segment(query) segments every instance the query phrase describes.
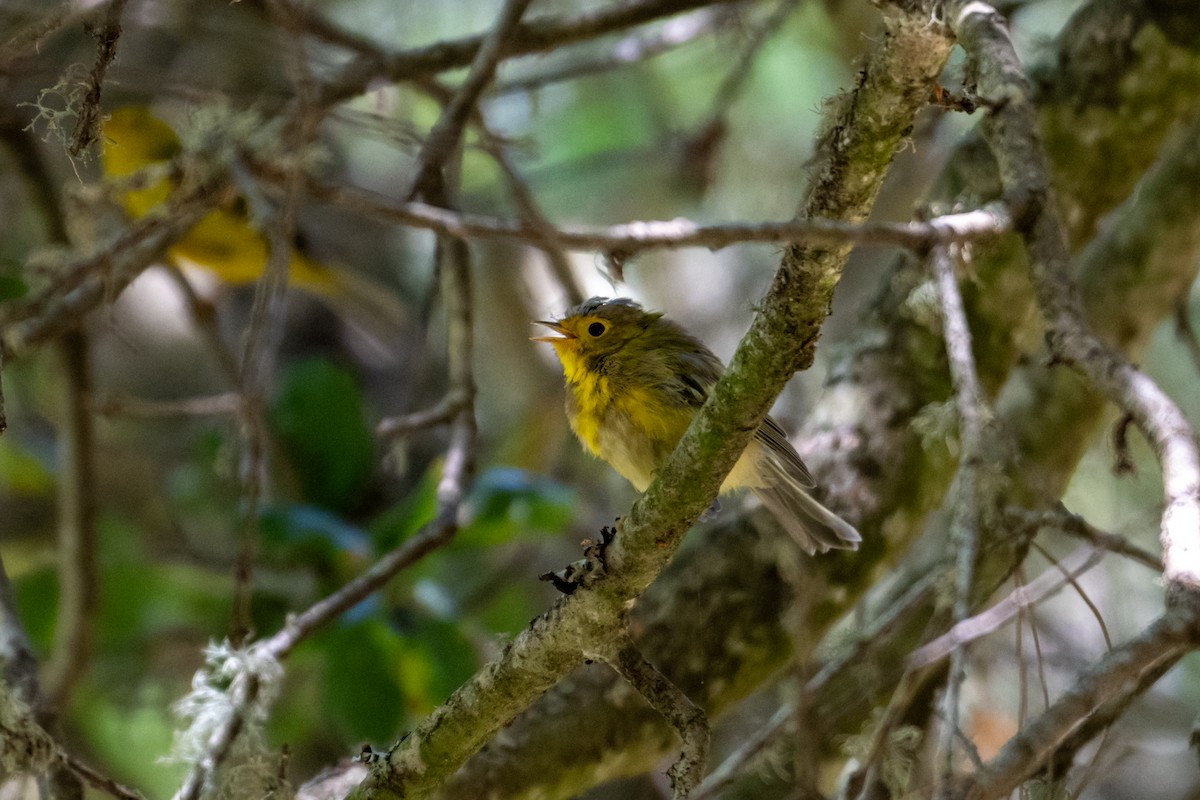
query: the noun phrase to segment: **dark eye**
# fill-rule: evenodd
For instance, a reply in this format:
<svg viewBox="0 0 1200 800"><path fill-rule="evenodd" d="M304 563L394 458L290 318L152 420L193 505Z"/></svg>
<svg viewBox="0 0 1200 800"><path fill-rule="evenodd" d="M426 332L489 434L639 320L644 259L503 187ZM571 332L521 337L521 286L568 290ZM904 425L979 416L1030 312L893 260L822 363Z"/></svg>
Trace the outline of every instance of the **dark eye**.
<svg viewBox="0 0 1200 800"><path fill-rule="evenodd" d="M608 327L602 322L594 322L589 325L587 330L589 334L594 337L598 337L605 333Z"/></svg>

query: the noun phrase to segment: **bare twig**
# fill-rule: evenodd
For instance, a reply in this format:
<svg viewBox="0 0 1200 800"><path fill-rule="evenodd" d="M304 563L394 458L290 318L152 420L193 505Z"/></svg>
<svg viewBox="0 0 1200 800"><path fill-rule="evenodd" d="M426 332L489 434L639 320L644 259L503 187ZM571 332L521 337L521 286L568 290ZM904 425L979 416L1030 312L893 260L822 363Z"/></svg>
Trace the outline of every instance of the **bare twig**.
<svg viewBox="0 0 1200 800"><path fill-rule="evenodd" d="M92 382L87 336L78 329L62 336L61 346L67 391L66 414L59 438L62 468L58 491L58 543L60 598L53 653L47 668L46 692L56 708L65 708L75 683L84 673L91 656L93 634L99 609L100 587L97 556L96 517L97 512L94 426L89 406Z"/></svg>
<svg viewBox="0 0 1200 800"><path fill-rule="evenodd" d="M242 413L242 398L238 393L228 392L211 396L162 401L147 400L129 395L119 395L97 398L91 405L92 412L103 416L114 417L122 416L131 417L208 416L218 416Z"/></svg>
<svg viewBox="0 0 1200 800"><path fill-rule="evenodd" d="M15 32L0 48L0 72L8 72L14 60L37 50L56 34L83 20L105 11L104 7L110 4L113 0L107 0L95 5L80 4L74 0L65 0L38 19Z"/></svg>
<svg viewBox="0 0 1200 800"><path fill-rule="evenodd" d="M90 786L118 800L145 800L142 794L118 782L112 778L99 772L69 753L63 752L62 757L67 768Z"/></svg>
<svg viewBox="0 0 1200 800"><path fill-rule="evenodd" d="M480 146L493 160L503 174L511 197L522 222L531 227L542 231L549 236L553 236L553 224L545 215L539 206L531 188L519 171L502 139L491 131L481 109L476 108L472 116L473 124L479 132ZM537 247L545 256L552 273L565 292L568 305L576 305L585 298L572 270L569 259L563 248L544 244ZM420 83L422 87L428 91L444 105L450 102L452 94L438 83L431 80Z"/></svg>
<svg viewBox="0 0 1200 800"><path fill-rule="evenodd" d="M473 214L457 213L418 202L401 203L368 190L331 186L309 180L305 189L316 199L378 217L463 238L497 238L577 250L621 253L626 257L648 250L702 247L715 250L741 243L807 242L815 245L854 244L902 247L920 253L935 245L993 238L1008 232L1010 223L1007 211L1000 203L974 211L948 215L931 220L902 223L865 223L815 218L763 223L736 223L705 225L686 219L641 221L612 226L561 225L551 229L537 228L521 222Z"/></svg>
<svg viewBox="0 0 1200 800"><path fill-rule="evenodd" d="M1049 708L1050 704L1049 689L1045 668L1045 660L1041 643L1036 610L1036 605L1032 604L1023 609L1024 614L1028 615L1029 621L1029 628L1033 645L1038 677L1043 703L1043 710ZM1028 584L1023 565L1017 567L1014 571L1013 577L1017 589L1023 591Z"/></svg>
<svg viewBox="0 0 1200 800"><path fill-rule="evenodd" d="M443 165L459 144L463 131L481 95L492 79L499 61L506 51L511 34L532 0L507 0L498 19L476 52L466 79L445 107L442 114L430 132L418 156L418 172L404 196L407 200L429 196L432 187L441 183L440 173Z"/></svg>
<svg viewBox="0 0 1200 800"><path fill-rule="evenodd" d="M1035 541L1031 541L1031 547L1036 550L1054 566L1064 577L1088 608L1096 620L1105 642L1106 650L1113 650L1112 640L1106 624L1100 611L1074 575L1064 567L1059 559Z"/></svg>
<svg viewBox="0 0 1200 800"><path fill-rule="evenodd" d="M956 551L953 617L956 627L969 619L979 531L991 500L991 488L984 476L986 437L995 435L995 416L985 401L974 359L971 336L955 270L955 262L948 247L937 247L932 252L931 263L940 303L943 331L958 415L962 454L955 485L950 535ZM943 724L939 744L942 760L936 772L940 798L947 796L954 770L954 746L959 734L959 703L962 684L966 679L967 655L964 647L953 649L942 711Z"/></svg>
<svg viewBox="0 0 1200 800"><path fill-rule="evenodd" d="M1041 715L1011 739L986 766L963 782L961 796L970 800L989 800L1006 797L1024 781L1036 773L1046 761L1063 747L1072 743L1077 747L1083 744L1074 737L1086 729L1093 736L1100 731L1087 723L1093 715L1102 712L1104 724L1109 723L1129 701L1151 685L1171 666L1191 650L1191 621L1175 610L1168 610L1135 638L1113 650L1091 667L1083 671L1075 682Z"/></svg>
<svg viewBox="0 0 1200 800"><path fill-rule="evenodd" d="M110 0L103 23L92 32L97 41L97 58L88 79L88 89L79 111L69 150L72 157L78 157L100 138L101 118L100 104L105 74L116 57L116 44L122 32L121 20L127 0Z"/></svg>
<svg viewBox="0 0 1200 800"><path fill-rule="evenodd" d="M756 25L733 65L727 72L710 104L708 112L685 143L688 173L697 179L703 189L707 189L711 178L713 166L718 150L728 131L727 116L732 105L752 75L754 62L772 36L780 31L787 19L799 4L799 0L781 0L776 8Z"/></svg>
<svg viewBox="0 0 1200 800"><path fill-rule="evenodd" d="M718 30L723 16L718 9L702 8L665 22L654 31L625 36L606 49L603 55L585 60L579 60L557 68L498 81L489 94L500 95L534 91L551 84L599 74L633 64L643 62L687 44Z"/></svg>
<svg viewBox="0 0 1200 800"><path fill-rule="evenodd" d="M632 0L627 2L587 11L570 18L541 17L515 27L505 42L504 56L509 57L535 52L542 52L701 7L731 2L735 0ZM360 55L319 88L317 106L327 107L361 93L374 80L383 77L396 81L431 75L448 69L464 67L473 61L485 38L477 35L456 40L445 40L432 45L383 57L373 53Z"/></svg>
<svg viewBox="0 0 1200 800"><path fill-rule="evenodd" d="M817 694L835 676L859 662L871 643L899 621L905 619L917 605L929 601L935 585L935 575L927 570L903 595L888 603L866 628L858 634L853 645L826 662L807 684L806 689L809 694ZM779 709L764 726L709 774L697 789L691 800L711 800L719 796L755 758L764 752L789 729L795 718L794 710L789 704Z"/></svg>
<svg viewBox="0 0 1200 800"><path fill-rule="evenodd" d="M454 419L467 402L467 398L458 393L449 393L439 402L430 408L408 414L384 418L376 425L376 432L379 437L390 440L398 439L414 431L449 423Z"/></svg>
<svg viewBox="0 0 1200 800"><path fill-rule="evenodd" d="M980 95L1004 102L993 109L983 123L983 132L998 162L1006 197L1026 241L1039 304L1046 326L1048 346L1055 357L1077 369L1123 410L1132 415L1153 446L1162 467L1166 505L1161 524L1165 581L1171 602L1190 602L1200 607L1200 458L1193 430L1176 404L1148 377L1102 341L1086 323L1080 296L1069 266L1069 251L1037 126L1028 83L999 14L979 0L953 0L947 9L950 22L978 74Z"/></svg>
<svg viewBox="0 0 1200 800"><path fill-rule="evenodd" d="M1113 553L1124 556L1157 572L1161 572L1164 568L1161 559L1151 552L1132 543L1124 537L1101 530L1093 526L1081 517L1068 511L1065 507L1060 507L1042 512L1028 512L1020 513L1023 523L1059 530L1065 534L1087 541L1097 547Z"/></svg>
<svg viewBox="0 0 1200 800"><path fill-rule="evenodd" d="M946 633L912 652L908 658L908 669L917 669L930 665L952 653L965 644L995 631L1011 620L1023 609L1029 608L1061 590L1073 579L1089 570L1100 561L1103 552L1090 548L1085 548L1063 560L1062 573L1057 570L1046 570L1031 582L1015 589L1006 597L985 611L961 621L955 625Z"/></svg>
<svg viewBox="0 0 1200 800"><path fill-rule="evenodd" d="M213 303L202 297L197 293L194 286L177 266L170 264L166 266L168 273L186 301L193 320L197 326L202 339L206 342L227 382L229 387L238 387L241 381L241 371L236 356L226 342L217 324L217 312Z"/></svg>
<svg viewBox="0 0 1200 800"><path fill-rule="evenodd" d="M679 758L669 770L675 800L687 800L703 777L710 740L710 730L705 712L648 661L627 634L613 656L606 659L642 696L653 708L664 716L680 735L682 746Z"/></svg>
<svg viewBox="0 0 1200 800"><path fill-rule="evenodd" d="M269 494L269 436L263 414L263 404L283 330L284 310L287 295L300 180L300 167L298 159L286 169L281 207L267 226L269 253L263 273L257 285L249 321L245 333L238 388L243 398L240 417L242 506L238 525L239 543L235 567L235 583L229 640L234 647L240 647L251 633L252 569L257 548L259 517L262 503ZM308 113L313 92L311 77L308 73L302 41L289 29L293 19L273 4L267 4L283 35L290 75L297 96L299 125L288 130L294 153L300 153L308 144L317 120Z"/></svg>

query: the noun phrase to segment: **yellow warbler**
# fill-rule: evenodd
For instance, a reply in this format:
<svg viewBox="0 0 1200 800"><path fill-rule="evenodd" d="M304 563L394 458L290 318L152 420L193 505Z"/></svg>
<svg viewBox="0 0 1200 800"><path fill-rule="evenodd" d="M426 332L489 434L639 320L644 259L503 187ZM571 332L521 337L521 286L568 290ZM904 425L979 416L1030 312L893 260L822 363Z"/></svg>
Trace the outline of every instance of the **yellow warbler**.
<svg viewBox="0 0 1200 800"><path fill-rule="evenodd" d="M227 284L240 285L256 282L265 269L269 253L267 238L251 224L242 207L216 208L167 251L169 259L177 266L206 270ZM373 335L393 329L405 316L404 306L388 289L361 275L322 264L293 249L288 276L293 286L320 296L355 322L363 323ZM116 108L104 124L103 165L106 177L126 178L151 165L166 163L179 154L182 146L174 130L144 106ZM166 202L174 188L173 181L166 176L148 186L121 192L120 202L131 218L141 218Z"/></svg>
<svg viewBox="0 0 1200 800"><path fill-rule="evenodd" d="M538 321L558 334L533 338L553 345L562 364L567 386L566 408L571 427L586 449L609 464L639 491L645 491L722 374L723 364L705 345L659 313L646 311L630 299L594 297L572 309L557 321ZM861 539L856 529L820 504L808 492L815 482L778 423L767 417L723 483L721 492L750 487L804 550L810 554L835 549L856 549Z"/></svg>

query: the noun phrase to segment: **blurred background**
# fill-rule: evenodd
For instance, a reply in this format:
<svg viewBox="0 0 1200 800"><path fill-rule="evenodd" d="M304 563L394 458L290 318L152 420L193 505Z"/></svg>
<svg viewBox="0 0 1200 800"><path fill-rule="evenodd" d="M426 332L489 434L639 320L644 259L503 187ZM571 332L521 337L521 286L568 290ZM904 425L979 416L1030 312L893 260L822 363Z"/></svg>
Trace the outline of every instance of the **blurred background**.
<svg viewBox="0 0 1200 800"><path fill-rule="evenodd" d="M565 424L559 368L550 347L530 342L532 319L555 318L580 296L624 294L667 313L728 358L776 269L781 249L770 244L647 253L624 267L621 281L601 253L572 253L556 268L542 252L512 243L472 241L480 443L478 472L458 536L303 645L288 659L286 685L267 727L271 743L290 745L292 778L301 781L367 743L384 748L430 711L557 596L538 576L578 557L578 543L629 509L635 493L606 466L583 455ZM508 218L519 215L493 150L500 150L553 223L609 224L639 219L784 220L795 212L811 167L823 103L850 85L878 27L878 11L866 1L717 4L561 51L506 60L482 106L489 134L469 131L461 162L460 209ZM228 634L240 502L237 421L219 399L233 388L177 281L165 266L150 268L87 322L95 442L98 597L90 619L91 655L60 709L65 740L89 761L152 798L171 795L185 766L167 762L178 723L171 704L187 692L207 644ZM309 258L350 275L381 303L343 302L297 286L289 294L279 356L269 381L270 491L264 503L253 599L253 628L262 636L351 578L431 519L446 431L435 427L386 443L373 433L379 419L431 407L446 393L446 331L434 268L433 234L305 200L297 220L297 244ZM213 106L270 120L292 94L285 45L260 1L129 0L101 108L137 107L166 122L183 140L211 123ZM54 218L105 179L101 153L72 158L38 106L62 108L95 57L95 42L75 23L3 63L0 169L0 302L21 297L56 277L36 261L62 232ZM67 414L62 352L49 346L3 366L8 430L0 440L0 552L35 652L46 665L54 650L59 587L56 494L64 470L60 438ZM1199 664L1191 657L1150 690L1107 745L1084 798L1180 798L1200 788L1187 734L1200 700ZM442 110L427 91L383 82L329 114L308 157L323 177L393 196L410 182L420 140ZM494 0L321 0L304 6L348 33L388 50L421 46L486 30L502 5ZM1137 473L1114 478L1111 443L1102 435L1079 466L1065 503L1090 521L1155 551L1162 493L1158 469L1141 439L1132 437ZM896 252L868 247L855 253L845 274L813 368L790 382L774 413L793 431L821 391L828 356L852 335ZM985 758L1015 730L1021 682L1012 625L975 646L967 689L968 725ZM932 108L921 115L876 207L876 219L909 220L975 117ZM1104 635L1087 602L1069 589L1036 609L1042 664L1052 694L1105 651ZM1157 577L1135 564L1111 557L1080 581L1114 642L1138 632L1163 604ZM1200 419L1197 367L1171 320L1163 320L1140 364L1196 419ZM224 281L200 264L183 269L197 295L216 309L215 330L236 353L249 317L255 287ZM1022 57L1035 62L1081 1L1035 0L1006 7ZM719 724L718 746L727 749L769 714L775 696L769 687ZM353 57L344 46L308 37L304 52L318 81ZM0 31L22 31L48 13L36 0L0 1ZM596 790L590 797L657 797L665 785L660 775ZM119 192L108 191L106 211L88 211L95 239L124 215ZM582 0L539 0L531 13L571 15L595 6ZM196 399L202 413L166 413L165 403ZM451 86L462 70L439 77Z"/></svg>

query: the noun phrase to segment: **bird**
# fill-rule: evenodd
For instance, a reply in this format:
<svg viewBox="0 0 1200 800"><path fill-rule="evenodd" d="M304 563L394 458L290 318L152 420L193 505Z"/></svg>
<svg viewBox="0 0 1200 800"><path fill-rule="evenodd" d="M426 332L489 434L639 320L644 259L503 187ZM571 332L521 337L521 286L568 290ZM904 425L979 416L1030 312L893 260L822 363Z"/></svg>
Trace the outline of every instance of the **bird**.
<svg viewBox="0 0 1200 800"><path fill-rule="evenodd" d="M115 108L104 122L103 169L105 177L119 187L117 199L130 218L139 219L165 207L179 181L165 169L184 149L175 129L145 106L132 105ZM253 225L244 203L240 200L213 210L167 250L167 259L175 266L204 271L233 286L253 284L263 276L269 257L268 238ZM294 247L289 259L289 278L292 285L319 297L350 322L358 326L372 342L386 349L407 316L407 309L391 290L366 276L338 266L323 264ZM134 176L143 173L152 178L147 185L129 184ZM160 178L147 170L155 165L160 169Z"/></svg>
<svg viewBox="0 0 1200 800"><path fill-rule="evenodd" d="M554 333L530 338L553 346L561 363L567 389L565 401L568 422L584 449L608 463L641 493L647 489L725 370L722 361L706 346L678 324L628 298L593 297L570 309L558 321L534 320ZM803 550L811 555L837 549L855 550L861 541L860 532L812 497L815 480L776 420L767 415L720 488L722 494L741 488L750 488Z"/></svg>

